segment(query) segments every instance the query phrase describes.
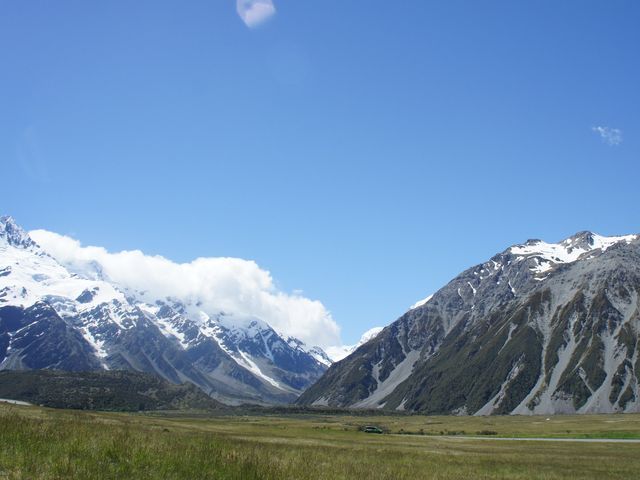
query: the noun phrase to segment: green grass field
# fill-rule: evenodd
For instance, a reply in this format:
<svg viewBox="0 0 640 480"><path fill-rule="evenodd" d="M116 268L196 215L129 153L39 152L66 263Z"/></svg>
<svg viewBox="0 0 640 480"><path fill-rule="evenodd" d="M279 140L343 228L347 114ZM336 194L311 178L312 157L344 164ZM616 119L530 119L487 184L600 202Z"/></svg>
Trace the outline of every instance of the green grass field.
<svg viewBox="0 0 640 480"><path fill-rule="evenodd" d="M449 479L471 478L476 479L637 478L640 471L640 444L591 443L483 440L490 437L640 438L640 415L555 416L547 420L543 417L453 417L389 416L361 417L336 415L236 416L209 417L204 414L126 414L68 411L0 404L0 479L247 479L409 479L426 478ZM358 428L368 424L381 426L389 435L363 434Z"/></svg>

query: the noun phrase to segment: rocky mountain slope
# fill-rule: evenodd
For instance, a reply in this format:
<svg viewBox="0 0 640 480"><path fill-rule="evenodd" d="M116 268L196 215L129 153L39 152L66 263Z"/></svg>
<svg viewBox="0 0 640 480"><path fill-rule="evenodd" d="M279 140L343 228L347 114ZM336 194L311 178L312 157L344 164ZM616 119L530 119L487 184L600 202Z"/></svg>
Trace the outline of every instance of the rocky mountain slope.
<svg viewBox="0 0 640 480"><path fill-rule="evenodd" d="M249 318L222 311L210 315L199 309L197 304L185 304L170 298L152 299L114 284L102 273L100 265L93 265L90 271L70 271L45 252L8 216L0 219L0 369L53 369L75 371L121 369L153 373L173 383L191 382L216 399L233 404L242 402L287 403L293 400L325 371L331 360L317 347L310 348L295 338L284 337L259 318Z"/></svg>
<svg viewBox="0 0 640 480"><path fill-rule="evenodd" d="M465 271L431 297L421 302L348 357L330 367L324 376L299 398L301 404L419 411L429 413L484 414L530 414L624 412L640 412L640 362L639 349L640 313L638 301L640 290L640 236L604 237L588 232L582 232L557 244L533 240L511 247L482 264Z"/></svg>

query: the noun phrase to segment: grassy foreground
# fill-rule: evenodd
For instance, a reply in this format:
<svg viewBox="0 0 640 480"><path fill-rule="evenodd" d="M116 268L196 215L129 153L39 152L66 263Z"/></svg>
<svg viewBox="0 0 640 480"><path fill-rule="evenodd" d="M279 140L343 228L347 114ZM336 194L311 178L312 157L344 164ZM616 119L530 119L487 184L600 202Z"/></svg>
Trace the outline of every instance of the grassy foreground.
<svg viewBox="0 0 640 480"><path fill-rule="evenodd" d="M462 435L500 436L640 438L640 415L617 415L545 417L494 417L486 418L398 416L364 418L347 416L303 415L271 417L155 415L79 412L0 404L0 479L130 479L409 479L426 478L449 479L544 478L634 478L640 471L640 444L530 442L477 440ZM363 434L357 429L367 423L381 426L394 435Z"/></svg>

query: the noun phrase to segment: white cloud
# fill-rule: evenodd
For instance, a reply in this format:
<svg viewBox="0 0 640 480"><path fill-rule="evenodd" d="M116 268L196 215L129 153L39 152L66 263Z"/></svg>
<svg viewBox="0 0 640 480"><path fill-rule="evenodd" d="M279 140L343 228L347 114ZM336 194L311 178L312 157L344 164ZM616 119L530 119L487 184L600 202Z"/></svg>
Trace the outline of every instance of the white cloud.
<svg viewBox="0 0 640 480"><path fill-rule="evenodd" d="M606 144L612 146L616 146L621 144L623 139L621 130L604 126L593 126L592 131L596 132Z"/></svg>
<svg viewBox="0 0 640 480"><path fill-rule="evenodd" d="M83 246L75 239L44 230L36 230L29 233L43 249L72 271L79 272L95 271L96 262L112 282L133 290L145 292L145 299L153 300L171 297L192 305L199 304L199 308L212 315L222 311L241 317L258 317L283 334L295 336L308 344L321 346L334 345L339 342L339 327L321 302L308 299L297 293L290 294L277 290L270 273L260 268L255 262L236 258L198 258L189 263L176 263L161 256L149 256L138 250L112 253L101 247Z"/></svg>
<svg viewBox="0 0 640 480"><path fill-rule="evenodd" d="M236 5L238 15L249 28L254 28L267 20L275 14L276 10L272 0L237 0Z"/></svg>

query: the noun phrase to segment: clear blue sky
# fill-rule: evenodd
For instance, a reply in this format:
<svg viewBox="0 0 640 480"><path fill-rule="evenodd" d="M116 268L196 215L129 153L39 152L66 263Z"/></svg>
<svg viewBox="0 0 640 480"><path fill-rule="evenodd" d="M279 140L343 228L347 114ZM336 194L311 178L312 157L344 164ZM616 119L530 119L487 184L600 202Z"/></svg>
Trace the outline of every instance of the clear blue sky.
<svg viewBox="0 0 640 480"><path fill-rule="evenodd" d="M44 228L113 250L136 248L183 262L199 256L234 256L253 260L273 273L281 288L321 300L342 327L344 342L354 342L365 329L391 322L413 302L437 289L459 272L528 237L555 241L585 229L607 234L640 232L640 3L634 0L446 1L273 0L278 13L259 28L250 29L237 17L234 0L178 1L45 1L5 0L0 3L0 212L13 215L26 228ZM623 139L607 143L593 127L619 129Z"/></svg>

